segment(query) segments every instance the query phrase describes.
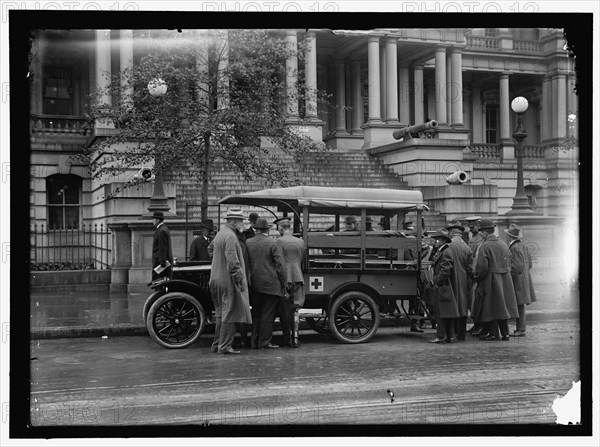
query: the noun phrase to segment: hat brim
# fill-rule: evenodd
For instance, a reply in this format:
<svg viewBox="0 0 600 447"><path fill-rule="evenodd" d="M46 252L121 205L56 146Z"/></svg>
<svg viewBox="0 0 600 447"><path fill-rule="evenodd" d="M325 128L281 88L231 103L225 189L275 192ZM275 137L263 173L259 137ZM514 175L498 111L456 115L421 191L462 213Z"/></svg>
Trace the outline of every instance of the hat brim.
<svg viewBox="0 0 600 447"><path fill-rule="evenodd" d="M517 235L510 233L508 229L504 229L503 231L511 237L514 238L518 238L518 239L522 238L522 232L519 232Z"/></svg>
<svg viewBox="0 0 600 447"><path fill-rule="evenodd" d="M454 226L450 226L446 227L447 230L456 229L458 229L464 232L465 230L465 228L461 226L455 225Z"/></svg>

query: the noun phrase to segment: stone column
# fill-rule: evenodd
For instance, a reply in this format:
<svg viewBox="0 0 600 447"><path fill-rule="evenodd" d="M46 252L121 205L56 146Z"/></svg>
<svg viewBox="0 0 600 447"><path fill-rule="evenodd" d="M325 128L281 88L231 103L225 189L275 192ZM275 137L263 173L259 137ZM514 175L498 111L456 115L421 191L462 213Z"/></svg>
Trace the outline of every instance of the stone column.
<svg viewBox="0 0 600 447"><path fill-rule="evenodd" d="M452 48L448 48L446 52L446 76L445 93L444 93L446 101L446 123L451 126L452 120L452 102L451 98L452 84L452 75L451 58L450 53L452 50Z"/></svg>
<svg viewBox="0 0 600 447"><path fill-rule="evenodd" d="M463 119L463 94L462 71L462 54L460 49L456 48L452 50L451 57L452 84L450 92L450 99L452 107L452 126L460 127L464 126Z"/></svg>
<svg viewBox="0 0 600 447"><path fill-rule="evenodd" d="M297 49L297 38L296 31L286 31L286 38L288 49L291 53L286 60L286 107L287 121L299 121L298 102L298 72Z"/></svg>
<svg viewBox="0 0 600 447"><path fill-rule="evenodd" d="M423 65L417 65L413 67L414 80L413 84L414 88L414 124L423 123L425 119L424 112L424 94L423 71Z"/></svg>
<svg viewBox="0 0 600 447"><path fill-rule="evenodd" d="M345 119L346 129L349 129L351 127L352 117L352 69L349 63L345 63L345 101L346 109L344 113L345 115Z"/></svg>
<svg viewBox="0 0 600 447"><path fill-rule="evenodd" d="M542 109L541 124L541 138L542 142L546 140L550 140L552 137L552 126L551 121L552 105L552 101L551 80L549 76L544 76L542 83L542 98L541 105Z"/></svg>
<svg viewBox="0 0 600 447"><path fill-rule="evenodd" d="M380 117L383 122L386 118L387 106L387 94L386 90L387 86L387 56L386 49L384 45L380 45L379 48L380 53L379 56L379 72L380 76L379 80L380 102Z"/></svg>
<svg viewBox="0 0 600 447"><path fill-rule="evenodd" d="M314 122L319 120L317 110L317 60L316 39L316 35L314 31L309 31L306 35L307 43L305 56L306 58L305 65L306 95L305 108L306 120Z"/></svg>
<svg viewBox="0 0 600 447"><path fill-rule="evenodd" d="M408 66L404 65L400 65L399 72L400 94L400 122L406 125L415 124L415 122L411 122L410 115L409 75Z"/></svg>
<svg viewBox="0 0 600 447"><path fill-rule="evenodd" d="M558 74L552 77L553 105L553 117L552 122L553 138L565 138L567 135L567 103L566 80L565 74Z"/></svg>
<svg viewBox="0 0 600 447"><path fill-rule="evenodd" d="M43 45L44 39L40 38L32 40L31 54L32 58L31 62L33 70L33 77L29 79L31 83L30 106L31 112L35 114L43 114L43 99L44 95L43 88L43 66L41 58L44 53L43 50Z"/></svg>
<svg viewBox="0 0 600 447"><path fill-rule="evenodd" d="M440 125L447 123L446 96L445 88L446 86L446 51L445 47L437 47L435 51L435 111L436 119Z"/></svg>
<svg viewBox="0 0 600 447"><path fill-rule="evenodd" d="M112 107L112 98L108 88L110 85L110 76L112 72L111 67L111 30L96 30L96 77L97 91L101 92L99 99L101 104L102 104L106 107Z"/></svg>
<svg viewBox="0 0 600 447"><path fill-rule="evenodd" d="M369 98L368 123L381 123L380 111L381 113L380 98L379 47L379 36L369 36L368 47L368 90Z"/></svg>
<svg viewBox="0 0 600 447"><path fill-rule="evenodd" d="M426 119L432 120L434 119L439 122L439 119L437 118L436 111L437 104L436 99L436 85L435 80L430 79L427 84L426 94L427 108L428 112L427 113Z"/></svg>
<svg viewBox="0 0 600 447"><path fill-rule="evenodd" d="M471 99L472 97L472 127L473 143L484 143L484 134L483 129L484 115L484 111L481 96L481 87L473 85Z"/></svg>
<svg viewBox="0 0 600 447"><path fill-rule="evenodd" d="M509 73L503 73L500 75L499 94L500 129L500 142L512 141L510 125L510 103L509 80Z"/></svg>
<svg viewBox="0 0 600 447"><path fill-rule="evenodd" d="M359 60L352 60L351 64L352 66L352 120L351 125L353 134L362 133L363 131L361 127L364 121L364 113L361 80L361 66Z"/></svg>
<svg viewBox="0 0 600 447"><path fill-rule="evenodd" d="M346 104L346 93L345 70L345 65L343 59L339 58L335 58L336 80L336 125L335 130L339 133L341 132L346 133L346 112L345 108Z"/></svg>
<svg viewBox="0 0 600 447"><path fill-rule="evenodd" d="M125 72L127 70L130 74L133 67L133 30L120 30L120 63L121 85L121 99L122 105L125 110L133 106L133 87L130 77L126 77Z"/></svg>
<svg viewBox="0 0 600 447"><path fill-rule="evenodd" d="M197 80L197 98L198 103L203 105L204 109L199 113L204 114L208 114L210 105L209 102L210 101L209 90L208 47L204 44L204 40L203 36L198 36L199 43L196 49L196 71L198 75Z"/></svg>
<svg viewBox="0 0 600 447"><path fill-rule="evenodd" d="M398 76L397 53L397 42L395 38L386 38L386 68L387 73L386 80L387 90L385 96L387 100L386 105L386 123L390 123L393 124L398 123Z"/></svg>

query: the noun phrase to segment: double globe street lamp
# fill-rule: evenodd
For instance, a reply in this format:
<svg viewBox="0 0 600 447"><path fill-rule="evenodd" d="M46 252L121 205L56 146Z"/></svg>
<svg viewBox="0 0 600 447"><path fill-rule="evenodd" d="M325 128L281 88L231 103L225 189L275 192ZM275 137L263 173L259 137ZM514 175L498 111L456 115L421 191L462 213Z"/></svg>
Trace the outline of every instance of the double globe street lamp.
<svg viewBox="0 0 600 447"><path fill-rule="evenodd" d="M528 107L528 102L526 98L520 96L513 99L511 106L512 110L517 114L517 122L516 127L513 133L513 138L516 143L517 175L517 187L516 194L513 200L512 210L506 214L536 214L532 210L528 199L525 194L523 174L523 141L527 136L525 128L523 124L522 116L526 111Z"/></svg>

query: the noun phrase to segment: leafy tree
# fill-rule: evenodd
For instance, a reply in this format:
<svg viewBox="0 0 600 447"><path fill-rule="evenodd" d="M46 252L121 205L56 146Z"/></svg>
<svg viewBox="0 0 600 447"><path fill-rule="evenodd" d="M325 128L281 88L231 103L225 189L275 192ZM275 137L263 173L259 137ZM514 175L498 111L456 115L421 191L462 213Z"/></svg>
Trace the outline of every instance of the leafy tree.
<svg viewBox="0 0 600 447"><path fill-rule="evenodd" d="M118 131L114 135L96 140L95 144L84 151L83 157L89 165L94 178L109 178L153 162L156 176L168 169L188 169L202 186L201 207L202 218L206 219L208 203L208 187L212 162L220 157L229 167L237 170L245 179L264 178L271 184L290 186L299 182L293 167L281 155L286 154L298 157L310 151L321 153L328 148L292 130L286 123L285 108L286 98L292 86L294 101L303 99L302 72L298 73L299 85L285 86L286 58L296 53L301 62L304 53L301 40L296 50L289 47L282 33L265 30L184 30L180 32L169 30L135 33L134 46L136 53L132 69L124 70L110 81L109 91L97 91L89 117L91 123L101 120L115 124ZM162 82L166 83L166 93L154 96L148 92ZM112 95L114 105L110 107L101 100L108 94ZM132 186L141 180L132 180L125 183L123 189Z"/></svg>

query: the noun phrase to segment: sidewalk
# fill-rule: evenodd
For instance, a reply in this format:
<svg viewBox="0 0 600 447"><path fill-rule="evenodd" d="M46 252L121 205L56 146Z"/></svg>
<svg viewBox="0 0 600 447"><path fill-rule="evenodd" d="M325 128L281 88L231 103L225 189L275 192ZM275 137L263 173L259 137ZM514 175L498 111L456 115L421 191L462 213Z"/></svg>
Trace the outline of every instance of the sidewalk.
<svg viewBox="0 0 600 447"><path fill-rule="evenodd" d="M116 294L105 291L65 291L58 289L54 291L42 291L32 290L30 298L31 308L30 333L32 339L88 337L111 337L133 335L147 335L147 329L142 317L143 304L151 293L127 293ZM527 308L527 321L538 321L554 319L579 318L579 291L549 285L535 286L538 300ZM394 318L381 318L381 326L408 325L406 318L401 318L400 323ZM301 321L301 330L311 330L304 321ZM208 324L204 332L211 332L214 326Z"/></svg>

